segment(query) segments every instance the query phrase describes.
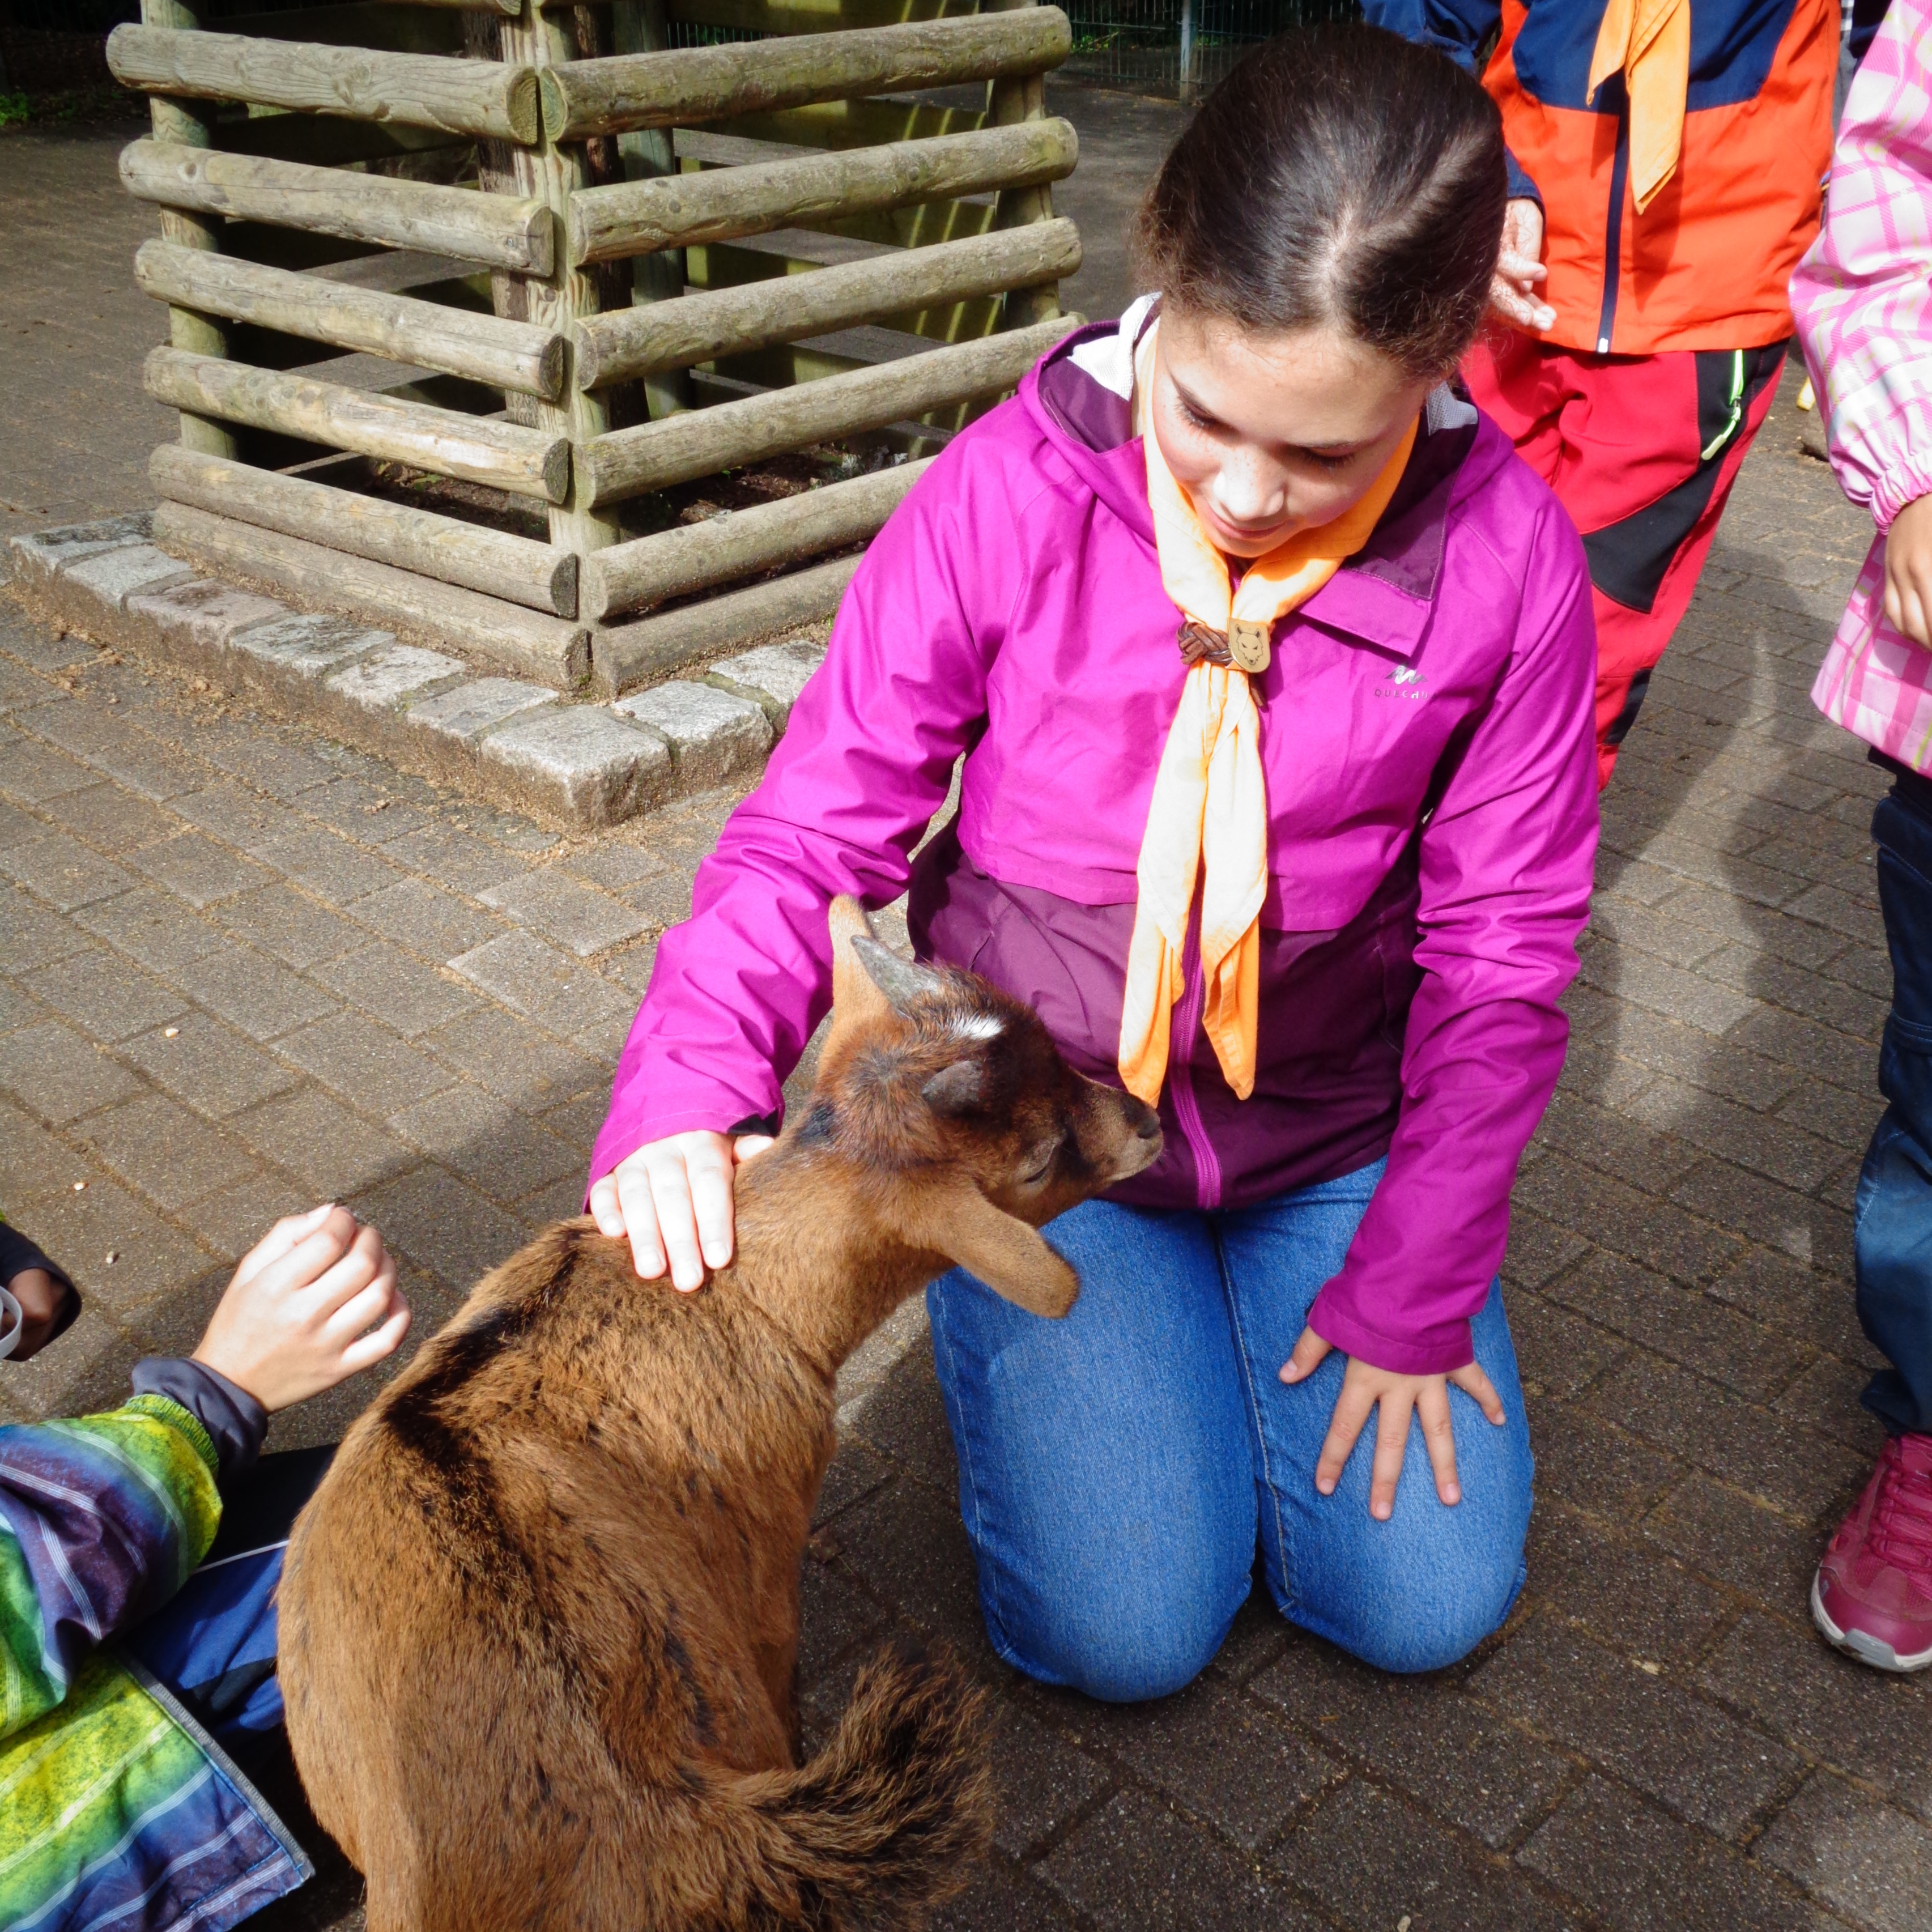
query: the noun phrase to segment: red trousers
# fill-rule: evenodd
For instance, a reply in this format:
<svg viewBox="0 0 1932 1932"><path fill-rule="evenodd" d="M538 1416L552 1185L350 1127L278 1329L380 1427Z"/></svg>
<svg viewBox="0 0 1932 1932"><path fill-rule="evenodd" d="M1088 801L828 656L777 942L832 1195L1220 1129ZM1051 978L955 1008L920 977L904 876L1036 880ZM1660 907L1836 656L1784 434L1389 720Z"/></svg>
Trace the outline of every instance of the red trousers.
<svg viewBox="0 0 1932 1932"><path fill-rule="evenodd" d="M1784 357L1784 344L1738 351L1679 351L1646 356L1600 356L1559 348L1515 332L1478 344L1462 370L1473 399L1510 436L1518 452L1550 485L1582 533L1591 572L1599 650L1596 713L1600 784L1606 784L1657 664L1688 606L1744 454L1772 405Z"/></svg>

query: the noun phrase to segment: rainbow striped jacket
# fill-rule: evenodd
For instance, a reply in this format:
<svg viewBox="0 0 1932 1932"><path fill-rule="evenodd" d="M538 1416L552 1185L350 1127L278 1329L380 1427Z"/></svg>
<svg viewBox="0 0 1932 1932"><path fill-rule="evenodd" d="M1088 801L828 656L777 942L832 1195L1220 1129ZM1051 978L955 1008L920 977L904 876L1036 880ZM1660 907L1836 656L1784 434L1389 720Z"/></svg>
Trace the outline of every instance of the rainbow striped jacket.
<svg viewBox="0 0 1932 1932"><path fill-rule="evenodd" d="M210 1547L221 1518L216 1445L200 1420L174 1401L149 1393L105 1415L0 1429L0 1926L9 1932L165 1932L190 1927L221 1932L308 1877L310 1863L220 1748L168 1688L111 1640L173 1597Z"/></svg>

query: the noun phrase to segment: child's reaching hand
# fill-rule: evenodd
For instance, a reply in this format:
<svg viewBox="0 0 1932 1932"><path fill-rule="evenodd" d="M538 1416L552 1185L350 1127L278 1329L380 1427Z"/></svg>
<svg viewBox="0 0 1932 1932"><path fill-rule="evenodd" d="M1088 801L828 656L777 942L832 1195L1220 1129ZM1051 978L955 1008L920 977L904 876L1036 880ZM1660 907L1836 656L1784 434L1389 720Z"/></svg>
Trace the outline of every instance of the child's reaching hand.
<svg viewBox="0 0 1932 1932"><path fill-rule="evenodd" d="M359 1225L346 1208L326 1203L306 1214L284 1218L242 1260L193 1358L254 1397L272 1413L316 1395L393 1353L408 1332L411 1312L396 1288L396 1266L374 1227Z"/></svg>

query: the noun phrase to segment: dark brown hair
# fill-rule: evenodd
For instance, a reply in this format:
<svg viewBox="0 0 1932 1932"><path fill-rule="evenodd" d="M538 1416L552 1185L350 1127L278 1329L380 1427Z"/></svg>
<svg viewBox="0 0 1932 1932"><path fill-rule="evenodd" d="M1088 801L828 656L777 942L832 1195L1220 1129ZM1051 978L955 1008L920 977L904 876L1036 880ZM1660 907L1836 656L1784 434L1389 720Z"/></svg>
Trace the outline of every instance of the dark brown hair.
<svg viewBox="0 0 1932 1932"><path fill-rule="evenodd" d="M1500 114L1480 84L1442 55L1370 26L1328 26L1286 32L1249 53L1214 89L1171 152L1138 212L1133 250L1144 286L1160 289L1166 302L1268 332L1335 326L1418 376L1447 374L1478 334L1498 257L1507 196Z"/></svg>

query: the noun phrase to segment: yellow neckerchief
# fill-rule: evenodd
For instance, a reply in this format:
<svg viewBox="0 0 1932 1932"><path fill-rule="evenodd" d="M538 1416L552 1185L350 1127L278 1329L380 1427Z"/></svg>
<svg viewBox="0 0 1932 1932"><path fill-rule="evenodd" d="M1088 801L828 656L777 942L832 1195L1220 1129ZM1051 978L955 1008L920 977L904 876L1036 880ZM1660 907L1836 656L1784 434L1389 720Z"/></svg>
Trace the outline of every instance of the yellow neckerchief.
<svg viewBox="0 0 1932 1932"><path fill-rule="evenodd" d="M1309 599L1367 539L1397 487L1418 432L1412 423L1366 496L1331 524L1300 532L1250 566L1233 590L1226 561L1204 532L1188 495L1170 472L1149 418L1156 322L1135 352L1135 428L1144 440L1149 498L1164 588L1188 621L1226 638L1236 662L1192 663L1160 762L1137 868L1138 896L1124 991L1118 1066L1126 1088L1151 1106L1157 1100L1168 1064L1172 1009L1183 993L1183 953L1198 873L1204 868L1201 951L1206 992L1202 1022L1230 1088L1243 1100L1252 1092L1255 1076L1259 952L1258 917L1267 886L1267 799L1258 748L1259 721L1244 666L1265 668L1273 623Z"/></svg>
<svg viewBox="0 0 1932 1932"><path fill-rule="evenodd" d="M1622 70L1630 100L1629 144L1630 177L1636 206L1640 212L1674 173L1679 159L1687 97L1690 38L1690 0L1608 0L1592 60L1586 99L1592 98L1604 81Z"/></svg>

